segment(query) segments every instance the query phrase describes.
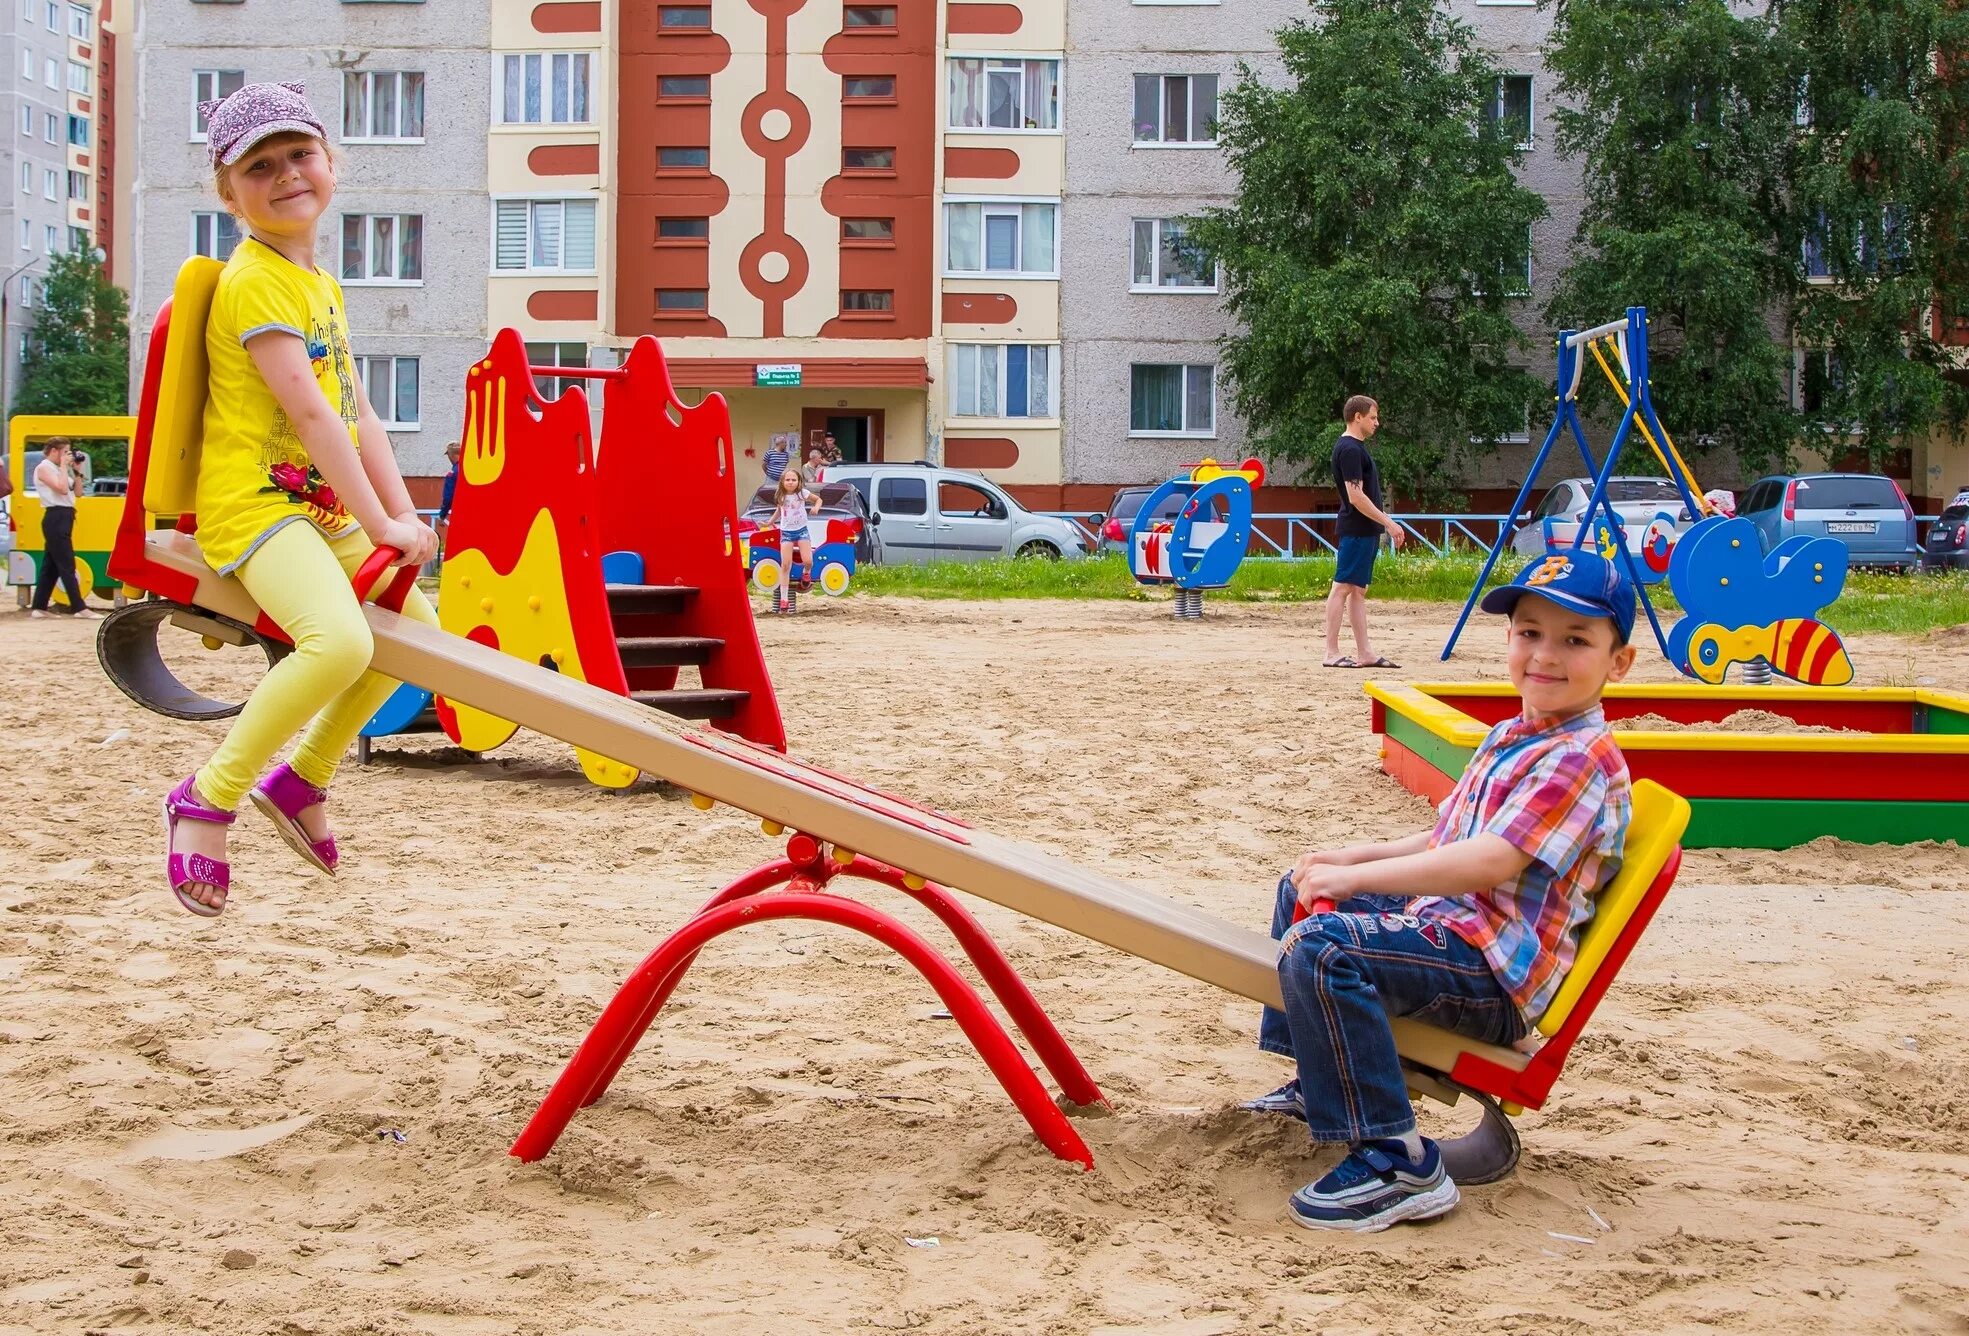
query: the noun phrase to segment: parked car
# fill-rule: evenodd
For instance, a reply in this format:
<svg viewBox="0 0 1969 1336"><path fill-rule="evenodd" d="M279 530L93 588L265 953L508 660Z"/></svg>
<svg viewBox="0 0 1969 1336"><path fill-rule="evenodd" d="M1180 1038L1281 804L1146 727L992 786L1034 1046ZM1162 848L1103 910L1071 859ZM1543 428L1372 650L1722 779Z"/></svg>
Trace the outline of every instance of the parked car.
<svg viewBox="0 0 1969 1336"><path fill-rule="evenodd" d="M1941 513L1938 519L1930 526L1921 562L1922 570L1969 569L1969 491L1957 496Z"/></svg>
<svg viewBox="0 0 1969 1336"><path fill-rule="evenodd" d="M87 494L93 496L127 496L128 478L123 476L112 477L97 477L91 481Z"/></svg>
<svg viewBox="0 0 1969 1336"><path fill-rule="evenodd" d="M1912 506L1896 482L1881 475L1853 473L1817 473L1767 477L1752 485L1739 508L1739 516L1755 523L1766 552L1792 536L1829 536L1847 545L1852 565L1910 570L1922 562Z"/></svg>
<svg viewBox="0 0 1969 1336"><path fill-rule="evenodd" d="M856 563L864 564L880 560L879 541L864 498L859 490L845 483L827 482L817 489L821 499L821 506L810 514L812 519L825 521L854 520L855 535L853 539ZM762 483L742 512L738 523L740 552L748 554L751 534L761 529L771 527L776 503L776 486ZM750 568L749 558L742 557L743 564Z"/></svg>
<svg viewBox="0 0 1969 1336"><path fill-rule="evenodd" d="M1619 517L1629 551L1640 556L1649 525L1665 512L1679 528L1691 523L1680 489L1667 477L1636 475L1609 478L1607 497ZM1553 485L1536 508L1519 521L1511 542L1512 551L1527 556L1543 554L1547 549L1547 530L1551 529L1553 541L1570 543L1577 533L1577 526L1584 522L1594 486L1591 478L1570 478Z"/></svg>
<svg viewBox="0 0 1969 1336"><path fill-rule="evenodd" d="M1156 489L1152 486L1131 486L1117 489L1106 511L1089 517L1090 521L1099 534L1098 552L1102 554L1125 552L1134 521L1142 506ZM1175 517L1173 507L1169 518Z"/></svg>
<svg viewBox="0 0 1969 1336"><path fill-rule="evenodd" d="M973 561L1009 555L1055 559L1085 557L1090 544L1080 527L1065 520L1028 511L997 485L975 474L927 464L853 464L830 465L825 476L827 484L851 483L871 507L883 561L918 563L936 560Z"/></svg>

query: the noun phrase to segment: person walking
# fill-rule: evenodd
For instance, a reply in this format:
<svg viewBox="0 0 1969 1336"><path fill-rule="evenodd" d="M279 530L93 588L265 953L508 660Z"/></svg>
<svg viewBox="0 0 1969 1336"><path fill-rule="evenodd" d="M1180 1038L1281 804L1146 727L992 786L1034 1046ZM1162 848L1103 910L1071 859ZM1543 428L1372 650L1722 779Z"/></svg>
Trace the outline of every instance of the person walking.
<svg viewBox="0 0 1969 1336"><path fill-rule="evenodd" d="M96 619L99 615L87 607L78 582L72 538L75 518L75 498L80 476L73 459L71 444L67 438L55 437L43 443L43 457L33 474L34 489L43 507L44 552L29 614L34 618L48 617L51 597L58 578L64 589L72 615L84 619Z"/></svg>
<svg viewBox="0 0 1969 1336"><path fill-rule="evenodd" d="M791 452L783 435L775 432L771 439L771 445L764 458L764 472L769 482L776 488L791 459Z"/></svg>
<svg viewBox="0 0 1969 1336"><path fill-rule="evenodd" d="M437 516L438 531L441 535L454 505L457 482L459 477L462 448L460 442L454 441L445 446L445 453L448 463L448 470L443 480L440 503Z"/></svg>
<svg viewBox="0 0 1969 1336"><path fill-rule="evenodd" d="M1379 427L1378 403L1367 395L1354 395L1342 406L1346 429L1336 442L1332 455L1332 472L1339 491L1337 565L1325 612L1325 668L1398 668L1402 665L1372 651L1368 632L1365 601L1383 532L1396 549L1405 544L1405 531L1381 509L1382 495L1378 468L1367 446ZM1339 651L1339 633L1343 620L1351 622L1356 653L1342 656Z"/></svg>

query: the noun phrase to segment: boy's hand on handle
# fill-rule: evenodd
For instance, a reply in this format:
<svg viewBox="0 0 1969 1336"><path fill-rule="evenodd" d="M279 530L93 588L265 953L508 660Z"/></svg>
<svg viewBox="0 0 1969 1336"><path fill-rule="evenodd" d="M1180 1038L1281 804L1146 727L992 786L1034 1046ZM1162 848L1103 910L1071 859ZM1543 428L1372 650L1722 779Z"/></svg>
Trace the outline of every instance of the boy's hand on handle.
<svg viewBox="0 0 1969 1336"><path fill-rule="evenodd" d="M1315 912L1315 901L1324 901L1334 904L1343 902L1358 892L1357 873L1351 865L1330 861L1336 855L1326 852L1309 852L1300 859L1292 874L1292 882L1297 892L1297 903L1305 913Z"/></svg>

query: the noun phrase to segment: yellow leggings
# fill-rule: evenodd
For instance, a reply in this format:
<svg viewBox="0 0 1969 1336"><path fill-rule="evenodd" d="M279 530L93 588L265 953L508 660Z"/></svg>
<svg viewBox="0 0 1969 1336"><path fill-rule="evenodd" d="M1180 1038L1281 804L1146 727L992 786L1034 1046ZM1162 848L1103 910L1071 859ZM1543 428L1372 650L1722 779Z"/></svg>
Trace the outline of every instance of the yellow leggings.
<svg viewBox="0 0 1969 1336"><path fill-rule="evenodd" d="M285 742L307 725L307 732L289 760L293 769L309 783L326 788L356 734L396 687L395 681L367 670L373 650L372 634L349 585L349 577L374 548L359 528L331 541L310 523L295 520L274 532L235 573L255 601L294 641L294 651L272 668L253 692L217 752L195 777L198 794L215 808L234 810ZM438 617L421 590L413 589L402 610L407 616L434 626Z"/></svg>

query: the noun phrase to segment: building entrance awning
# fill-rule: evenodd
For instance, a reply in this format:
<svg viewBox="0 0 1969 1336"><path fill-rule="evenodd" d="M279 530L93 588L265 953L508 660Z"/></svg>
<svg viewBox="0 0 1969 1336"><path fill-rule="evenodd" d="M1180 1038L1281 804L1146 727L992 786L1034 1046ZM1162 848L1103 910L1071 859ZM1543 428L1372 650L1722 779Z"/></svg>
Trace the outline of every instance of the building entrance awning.
<svg viewBox="0 0 1969 1336"><path fill-rule="evenodd" d="M766 360L735 358L701 358L677 357L667 363L677 386L707 389L729 389L773 386L807 388L885 388L924 389L929 383L927 361L922 358L821 358Z"/></svg>

